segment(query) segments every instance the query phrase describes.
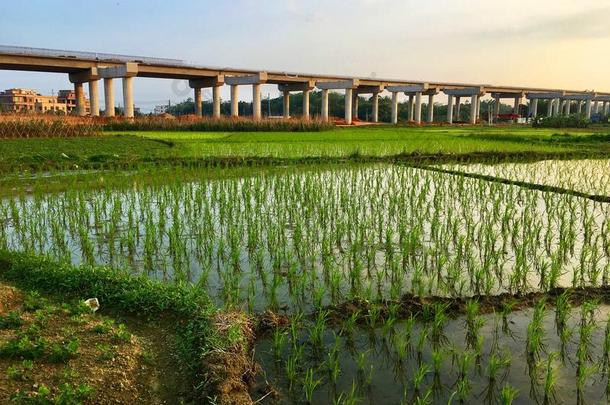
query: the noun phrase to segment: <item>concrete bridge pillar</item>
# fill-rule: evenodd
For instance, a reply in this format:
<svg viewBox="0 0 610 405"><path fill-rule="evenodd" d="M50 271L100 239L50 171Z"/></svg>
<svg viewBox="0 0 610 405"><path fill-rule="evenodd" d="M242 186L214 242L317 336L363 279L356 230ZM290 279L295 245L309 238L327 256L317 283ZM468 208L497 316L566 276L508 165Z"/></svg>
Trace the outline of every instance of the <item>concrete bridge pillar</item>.
<svg viewBox="0 0 610 405"><path fill-rule="evenodd" d="M538 113L538 99L534 99L532 100L531 101L531 116L532 118L536 118Z"/></svg>
<svg viewBox="0 0 610 405"><path fill-rule="evenodd" d="M358 119L359 117L358 113L359 105L359 98L358 94L354 89L353 93L352 108L352 119Z"/></svg>
<svg viewBox="0 0 610 405"><path fill-rule="evenodd" d="M587 119L590 119L592 114L592 101L591 99L587 99L585 103L585 115Z"/></svg>
<svg viewBox="0 0 610 405"><path fill-rule="evenodd" d="M221 114L221 105L220 90L221 90L220 86L214 86L212 87L213 97L213 110L212 114L213 118L220 118Z"/></svg>
<svg viewBox="0 0 610 405"><path fill-rule="evenodd" d="M555 98L553 104L553 116L555 116L559 115L560 109L560 100L559 98Z"/></svg>
<svg viewBox="0 0 610 405"><path fill-rule="evenodd" d="M262 115L261 114L261 85L258 83L256 83L252 85L253 97L253 119L257 121L261 119Z"/></svg>
<svg viewBox="0 0 610 405"><path fill-rule="evenodd" d="M345 91L345 105L344 118L346 125L351 125L352 123L352 99L353 89L351 88L346 88Z"/></svg>
<svg viewBox="0 0 610 405"><path fill-rule="evenodd" d="M134 110L133 87L133 77L127 76L122 78L123 91L124 111L124 116L127 118L134 118Z"/></svg>
<svg viewBox="0 0 610 405"><path fill-rule="evenodd" d="M411 122L414 120L414 97L413 95L409 95L408 100L408 121Z"/></svg>
<svg viewBox="0 0 610 405"><path fill-rule="evenodd" d="M470 119L470 123L472 124L476 124L477 120L478 99L478 94L473 94L471 97L471 104Z"/></svg>
<svg viewBox="0 0 610 405"><path fill-rule="evenodd" d="M379 119L378 116L379 98L379 94L378 92L374 92L372 96L372 122L377 123Z"/></svg>
<svg viewBox="0 0 610 405"><path fill-rule="evenodd" d="M83 83L81 82L76 82L78 83L74 83L75 96L76 110L76 115L81 116L85 116L86 112L85 105L85 98L84 94Z"/></svg>
<svg viewBox="0 0 610 405"><path fill-rule="evenodd" d="M493 118L496 119L497 119L500 113L501 99L500 97L496 96L494 99L494 109Z"/></svg>
<svg viewBox="0 0 610 405"><path fill-rule="evenodd" d="M105 106L105 110L104 115L107 117L115 117L115 102L114 95L113 78L104 78L104 86Z"/></svg>
<svg viewBox="0 0 610 405"><path fill-rule="evenodd" d="M462 119L460 118L461 112L461 98L460 96L456 96L455 107L455 118L458 122L459 121Z"/></svg>
<svg viewBox="0 0 610 405"><path fill-rule="evenodd" d="M321 107L322 113L322 119L325 123L329 121L329 90L327 89L323 89L322 92L322 109Z"/></svg>
<svg viewBox="0 0 610 405"><path fill-rule="evenodd" d="M310 90L308 89L304 89L302 94L303 102L303 117L306 121L310 119L310 110L309 106L310 94Z"/></svg>
<svg viewBox="0 0 610 405"><path fill-rule="evenodd" d="M553 107L554 99L548 99L547 102L547 117L551 117L553 113Z"/></svg>
<svg viewBox="0 0 610 405"><path fill-rule="evenodd" d="M593 105L593 114L598 114L599 110L599 102L597 101L595 101Z"/></svg>
<svg viewBox="0 0 610 405"><path fill-rule="evenodd" d="M398 92L392 92L392 96L391 117L391 123L395 125L398 121Z"/></svg>
<svg viewBox="0 0 610 405"><path fill-rule="evenodd" d="M610 112L610 102L606 101L605 103L604 101L604 108L603 113L606 117Z"/></svg>
<svg viewBox="0 0 610 405"><path fill-rule="evenodd" d="M447 122L450 124L454 123L453 122L453 109L454 96L452 95L448 95L447 114Z"/></svg>
<svg viewBox="0 0 610 405"><path fill-rule="evenodd" d="M416 92L415 95L415 121L417 124L421 124L422 107L421 100L422 93L420 92Z"/></svg>
<svg viewBox="0 0 610 405"><path fill-rule="evenodd" d="M582 114L582 108L583 102L582 100L578 100L577 103L577 114Z"/></svg>
<svg viewBox="0 0 610 405"><path fill-rule="evenodd" d="M479 121L481 117L481 97L479 96L477 97L476 110L476 120Z"/></svg>
<svg viewBox="0 0 610 405"><path fill-rule="evenodd" d="M564 114L565 116L569 116L571 112L571 100L565 100L564 110Z"/></svg>
<svg viewBox="0 0 610 405"><path fill-rule="evenodd" d="M434 94L429 94L428 97L427 119L427 123L432 123L434 119Z"/></svg>
<svg viewBox="0 0 610 405"><path fill-rule="evenodd" d="M99 107L99 103L98 80L90 80L89 83L89 88L90 108L90 112L91 116L99 116L100 109Z"/></svg>
<svg viewBox="0 0 610 405"><path fill-rule="evenodd" d="M286 119L290 118L290 93L288 90L284 90L283 93L283 117Z"/></svg>
<svg viewBox="0 0 610 405"><path fill-rule="evenodd" d="M513 110L513 114L519 115L519 111L520 107L521 97L515 97L514 102Z"/></svg>
<svg viewBox="0 0 610 405"><path fill-rule="evenodd" d="M233 117L237 117L239 116L238 93L238 89L239 91L238 85L231 85L230 87L231 101L231 116Z"/></svg>
<svg viewBox="0 0 610 405"><path fill-rule="evenodd" d="M198 117L202 117L202 89L198 87L197 87L193 89L194 93L195 115Z"/></svg>

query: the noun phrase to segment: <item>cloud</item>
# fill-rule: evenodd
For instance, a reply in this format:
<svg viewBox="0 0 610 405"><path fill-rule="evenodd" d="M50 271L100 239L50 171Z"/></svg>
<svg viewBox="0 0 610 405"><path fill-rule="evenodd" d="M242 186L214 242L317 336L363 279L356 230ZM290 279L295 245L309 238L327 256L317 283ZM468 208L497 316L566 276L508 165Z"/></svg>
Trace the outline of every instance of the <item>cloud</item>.
<svg viewBox="0 0 610 405"><path fill-rule="evenodd" d="M608 15L610 15L610 7L603 7L575 14L558 16L540 21L529 19L526 24L509 28L505 28L480 31L469 35L489 39L500 39L513 40L516 38L524 40L528 39L554 41L561 40L581 40L605 38L610 38L610 30L608 30Z"/></svg>

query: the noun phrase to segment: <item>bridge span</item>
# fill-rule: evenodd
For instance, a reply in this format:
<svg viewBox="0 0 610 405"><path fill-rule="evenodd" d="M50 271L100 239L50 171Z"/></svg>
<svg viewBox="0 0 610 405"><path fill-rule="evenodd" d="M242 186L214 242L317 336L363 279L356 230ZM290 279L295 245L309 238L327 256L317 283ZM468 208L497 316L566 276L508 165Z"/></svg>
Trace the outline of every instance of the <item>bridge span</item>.
<svg viewBox="0 0 610 405"><path fill-rule="evenodd" d="M231 89L231 116L238 116L238 98L240 86L251 86L253 94L253 119L261 120L261 84L275 84L283 94L284 116L289 117L289 100L291 92L303 92L303 118L309 119L309 93L316 88L322 91L321 117L324 121L329 119L328 91L336 90L345 91L344 119L349 125L357 116L359 95L370 94L372 98L372 121L378 122L378 100L381 92L386 91L392 93L392 123L398 123L398 96L400 92L408 96L408 120L417 123L422 123L422 97L427 96L428 105L434 106L434 97L441 92L448 96L447 123L453 123L454 116L458 116L463 99L469 98L471 103L470 122L475 124L480 116L480 101L482 96L489 94L494 98L494 115L498 116L501 98L514 100L514 112L517 113L523 97L529 99L529 116L538 116L538 99L548 99L546 115L550 116L578 112L590 117L595 113L608 113L610 109L610 93L556 88L541 88L506 86L490 84L439 82L402 79L387 79L231 68L202 66L175 59L160 58L0 45L0 70L36 71L68 74L70 82L74 84L76 99L76 108L78 115L85 115L85 103L84 84L88 84L89 90L91 116L100 116L100 108L98 83L103 80L105 106L115 106L113 79L122 80L124 115L129 118L134 116L133 79L137 77L176 79L187 80L194 93L196 115L202 116L202 88L212 88L213 100L213 117L220 117L220 87L228 84ZM428 109L425 121L432 122L434 118L434 107ZM104 116L114 116L114 108L105 108Z"/></svg>

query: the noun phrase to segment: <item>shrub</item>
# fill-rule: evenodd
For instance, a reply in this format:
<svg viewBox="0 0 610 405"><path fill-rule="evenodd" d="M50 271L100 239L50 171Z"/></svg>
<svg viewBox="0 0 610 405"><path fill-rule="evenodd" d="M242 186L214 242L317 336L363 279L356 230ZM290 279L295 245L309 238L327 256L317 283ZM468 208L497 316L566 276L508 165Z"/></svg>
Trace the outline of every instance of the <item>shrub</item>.
<svg viewBox="0 0 610 405"><path fill-rule="evenodd" d="M540 117L536 118L533 123L533 127L540 128L587 128L592 122L584 116L579 114L574 115L564 116Z"/></svg>
<svg viewBox="0 0 610 405"><path fill-rule="evenodd" d="M256 132L260 131L269 132L316 132L333 129L334 125L318 120L293 120L265 119L258 121L246 118L220 118L216 119L210 118L182 119L148 118L141 118L137 119L129 120L116 119L105 123L104 130L109 131L188 131L217 132Z"/></svg>

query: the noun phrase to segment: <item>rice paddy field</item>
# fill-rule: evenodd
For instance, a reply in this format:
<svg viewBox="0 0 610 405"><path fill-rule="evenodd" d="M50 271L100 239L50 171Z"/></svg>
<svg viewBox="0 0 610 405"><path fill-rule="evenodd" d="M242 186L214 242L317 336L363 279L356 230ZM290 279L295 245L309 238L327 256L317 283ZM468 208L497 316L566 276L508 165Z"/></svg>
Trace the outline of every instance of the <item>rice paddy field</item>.
<svg viewBox="0 0 610 405"><path fill-rule="evenodd" d="M249 393L256 403L401 404L496 403L506 404L607 403L610 393L610 158L606 137L597 133L555 134L546 130L442 129L377 129L329 134L305 134L305 138L286 140L287 134L238 135L226 134L139 134L134 138L109 136L109 143L117 139L154 145L147 153L172 144L183 156L298 157L366 155L380 157L415 151L453 155L485 152L485 159L417 163L406 158L369 161L351 160L243 168L177 167L151 169L20 172L6 173L0 184L0 249L46 256L65 263L109 266L171 284L190 285L224 311L242 311L259 323L251 354L261 367ZM511 161L506 152L541 153L543 158ZM88 160L85 142L104 142L91 137L81 144L80 160ZM31 163L36 152L25 152L20 161ZM81 141L71 140L74 151ZM9 153L3 160L19 159ZM349 141L340 144L342 133Z"/></svg>

